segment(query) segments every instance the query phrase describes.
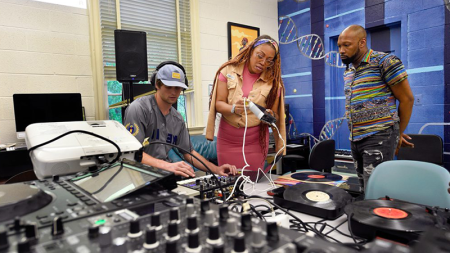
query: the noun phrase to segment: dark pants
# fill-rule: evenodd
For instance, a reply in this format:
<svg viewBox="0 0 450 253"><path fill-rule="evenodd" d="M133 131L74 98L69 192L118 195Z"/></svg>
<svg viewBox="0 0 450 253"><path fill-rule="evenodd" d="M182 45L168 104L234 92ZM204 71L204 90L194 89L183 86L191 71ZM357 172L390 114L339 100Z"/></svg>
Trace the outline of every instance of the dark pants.
<svg viewBox="0 0 450 253"><path fill-rule="evenodd" d="M396 124L386 130L382 131L358 141L351 142L351 149L358 178L361 186L361 190L364 191L370 176L374 168L379 164L385 161L394 160L395 150L399 140L399 126L397 122Z"/></svg>

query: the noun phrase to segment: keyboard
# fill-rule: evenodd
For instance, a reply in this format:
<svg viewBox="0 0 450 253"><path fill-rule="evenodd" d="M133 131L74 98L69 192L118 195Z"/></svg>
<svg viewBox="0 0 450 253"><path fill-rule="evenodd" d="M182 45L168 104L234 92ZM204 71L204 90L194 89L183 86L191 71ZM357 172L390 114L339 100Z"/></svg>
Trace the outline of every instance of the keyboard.
<svg viewBox="0 0 450 253"><path fill-rule="evenodd" d="M335 152L335 158L349 160L353 160L353 158L351 154L351 150L343 149L336 149Z"/></svg>

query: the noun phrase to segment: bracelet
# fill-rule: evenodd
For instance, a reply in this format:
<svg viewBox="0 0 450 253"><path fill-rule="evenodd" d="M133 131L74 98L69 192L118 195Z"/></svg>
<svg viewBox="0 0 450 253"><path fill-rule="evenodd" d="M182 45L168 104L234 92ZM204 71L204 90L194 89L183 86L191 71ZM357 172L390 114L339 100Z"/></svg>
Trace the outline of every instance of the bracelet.
<svg viewBox="0 0 450 253"><path fill-rule="evenodd" d="M233 104L232 106L231 113L235 114L233 113L235 113L235 108L236 104Z"/></svg>

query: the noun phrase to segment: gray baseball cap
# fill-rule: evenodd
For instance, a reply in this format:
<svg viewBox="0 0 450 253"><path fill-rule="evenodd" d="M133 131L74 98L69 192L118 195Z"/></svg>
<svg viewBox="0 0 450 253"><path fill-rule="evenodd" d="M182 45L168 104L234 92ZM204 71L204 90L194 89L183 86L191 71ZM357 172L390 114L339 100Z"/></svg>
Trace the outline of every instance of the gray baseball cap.
<svg viewBox="0 0 450 253"><path fill-rule="evenodd" d="M168 64L160 68L157 73L157 79L161 80L162 81L164 85L169 86L176 87L180 87L184 89L188 88L185 83L186 78L184 72L178 67L174 65Z"/></svg>

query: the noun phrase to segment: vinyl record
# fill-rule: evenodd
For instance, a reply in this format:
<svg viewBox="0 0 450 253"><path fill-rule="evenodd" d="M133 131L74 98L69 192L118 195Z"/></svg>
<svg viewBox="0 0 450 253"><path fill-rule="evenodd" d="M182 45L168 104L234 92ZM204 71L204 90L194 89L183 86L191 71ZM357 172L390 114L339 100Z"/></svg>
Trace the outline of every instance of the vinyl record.
<svg viewBox="0 0 450 253"><path fill-rule="evenodd" d="M40 209L50 203L53 199L53 197L42 190L31 185L23 183L17 183L19 184L0 185L0 222L12 219L17 216L22 216Z"/></svg>
<svg viewBox="0 0 450 253"><path fill-rule="evenodd" d="M286 189L283 196L285 200L316 207L327 209L335 209L342 206L343 207L347 202L351 201L351 196L345 191L337 187L323 184L297 184Z"/></svg>
<svg viewBox="0 0 450 253"><path fill-rule="evenodd" d="M345 212L348 216L353 215L352 220L359 222L363 224L379 228L404 232L420 232L425 230L429 227L435 225L435 220L433 216L426 212L425 208L414 204L404 202L388 200L364 200L351 203L345 207Z"/></svg>
<svg viewBox="0 0 450 253"><path fill-rule="evenodd" d="M342 180L342 176L335 174L330 173L314 172L301 172L297 173L291 174L291 177L297 180L307 181L312 182L326 182L337 181Z"/></svg>

